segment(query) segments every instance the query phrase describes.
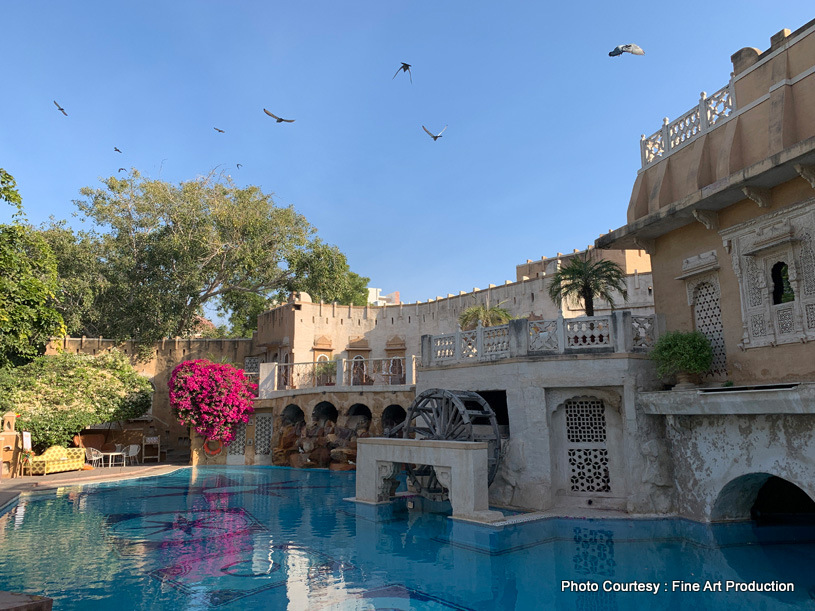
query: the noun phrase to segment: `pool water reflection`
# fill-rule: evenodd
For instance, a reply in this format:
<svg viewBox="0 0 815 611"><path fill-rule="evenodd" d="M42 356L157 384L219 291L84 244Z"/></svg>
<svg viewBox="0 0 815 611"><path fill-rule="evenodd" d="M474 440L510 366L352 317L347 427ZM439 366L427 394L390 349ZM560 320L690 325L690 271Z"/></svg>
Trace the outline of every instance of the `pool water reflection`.
<svg viewBox="0 0 815 611"><path fill-rule="evenodd" d="M213 467L181 470L169 475L120 483L61 489L57 495L27 497L0 518L0 589L42 594L55 598L55 609L179 610L296 609L357 610L380 609L649 609L653 608L738 609L815 609L815 527L759 526L748 523L709 526L681 520L542 520L497 529L449 520L449 512L417 501L410 511L404 501L386 506L360 505L343 500L354 495L354 473L263 467ZM793 584L793 592L692 591L730 582L742 584Z"/></svg>

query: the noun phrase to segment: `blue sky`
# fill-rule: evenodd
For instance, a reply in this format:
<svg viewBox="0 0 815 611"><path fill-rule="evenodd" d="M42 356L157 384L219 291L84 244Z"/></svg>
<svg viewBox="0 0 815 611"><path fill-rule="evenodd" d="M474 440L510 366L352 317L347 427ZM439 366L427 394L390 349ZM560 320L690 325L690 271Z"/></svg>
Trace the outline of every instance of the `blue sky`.
<svg viewBox="0 0 815 611"><path fill-rule="evenodd" d="M404 301L423 300L514 278L516 264L591 244L599 234L625 224L627 204L640 162L639 137L657 131L664 116L674 118L695 105L702 90L712 93L728 83L731 54L745 46L767 49L770 36L783 28L797 29L815 16L815 7L810 0L715 2L524 2L434 1L158 2L1 0L0 165L15 176L29 220L36 225L52 216L70 220L79 190L124 167L173 182L193 179L219 166L240 185L255 184L305 215L325 241L336 244L347 254L352 268L386 292L400 290ZM639 43L647 55L610 58L607 54L616 44ZM296 123L279 125L262 113L263 107ZM412 64L413 85L405 73L391 78L402 61ZM436 143L421 130L422 124L436 132L450 125ZM7 222L12 210L0 208L0 222ZM61 115L52 102L57 99L70 116Z"/></svg>

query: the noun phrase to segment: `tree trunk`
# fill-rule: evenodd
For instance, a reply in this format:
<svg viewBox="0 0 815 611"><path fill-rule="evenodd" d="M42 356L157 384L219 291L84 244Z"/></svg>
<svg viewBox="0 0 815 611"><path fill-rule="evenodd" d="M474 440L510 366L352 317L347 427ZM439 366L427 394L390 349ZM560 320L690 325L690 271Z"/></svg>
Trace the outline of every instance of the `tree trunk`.
<svg viewBox="0 0 815 611"><path fill-rule="evenodd" d="M586 315L590 317L594 316L593 295L589 294L584 295L584 299Z"/></svg>

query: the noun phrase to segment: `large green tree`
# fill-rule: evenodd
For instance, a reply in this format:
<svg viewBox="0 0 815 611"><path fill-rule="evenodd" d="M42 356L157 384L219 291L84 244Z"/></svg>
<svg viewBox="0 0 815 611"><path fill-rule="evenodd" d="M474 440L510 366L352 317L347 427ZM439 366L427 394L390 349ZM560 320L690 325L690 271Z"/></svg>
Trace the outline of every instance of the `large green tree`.
<svg viewBox="0 0 815 611"><path fill-rule="evenodd" d="M297 252L291 262L292 276L286 287L287 292L300 291L308 293L313 301L336 302L343 305L356 305L361 306L367 303L368 293L367 288L370 278L360 276L351 271L345 255L335 246L316 240L310 249Z"/></svg>
<svg viewBox="0 0 815 611"><path fill-rule="evenodd" d="M30 431L35 449L42 450L51 445L68 445L74 434L91 425L136 418L144 414L150 408L153 389L149 380L138 373L131 365L127 356L116 350L96 356L68 353L40 356L24 366L0 371L0 412L10 410L21 414L17 429Z"/></svg>
<svg viewBox="0 0 815 611"><path fill-rule="evenodd" d="M4 170L0 168L0 199L16 207L15 220L11 225L0 225L0 368L25 363L41 353L51 336L64 334L63 319L54 306L54 294L58 287L56 261L47 243L37 232L22 224L23 213L22 202L13 177Z"/></svg>
<svg viewBox="0 0 815 611"><path fill-rule="evenodd" d="M594 316L594 299L599 298L604 299L614 308L614 291L619 292L626 301L627 299L624 270L616 263L605 259L594 259L587 250L583 257L574 256L552 276L549 288L549 296L558 305L562 299L571 300L583 304L587 316Z"/></svg>
<svg viewBox="0 0 815 611"><path fill-rule="evenodd" d="M243 318L252 317L259 306L265 308L271 296L291 286L312 249L324 247L314 235L316 230L294 208L277 206L270 195L253 186L239 188L227 178L213 175L175 185L145 178L135 171L123 178L111 177L103 181L103 187L81 189L82 199L75 202L82 216L91 222L92 230L75 234L62 225L53 224L43 232L58 254L61 280L60 305L74 332L120 339L133 339L144 347L166 337L185 336L193 331L205 306L218 306ZM233 333L246 334L246 325L234 325Z"/></svg>

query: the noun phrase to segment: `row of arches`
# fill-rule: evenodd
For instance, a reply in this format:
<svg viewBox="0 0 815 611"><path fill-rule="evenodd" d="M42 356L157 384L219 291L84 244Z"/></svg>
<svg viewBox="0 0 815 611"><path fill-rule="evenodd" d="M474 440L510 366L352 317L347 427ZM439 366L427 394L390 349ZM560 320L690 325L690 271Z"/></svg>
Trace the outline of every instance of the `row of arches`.
<svg viewBox="0 0 815 611"><path fill-rule="evenodd" d="M391 404L384 408L378 422L374 422L374 416L369 407L362 403L353 403L342 415L334 404L327 401L322 401L315 405L310 414L311 423L318 423L330 421L349 428L356 428L361 425L366 427L377 424L380 426L374 428L380 429L385 435L391 429L405 421L407 414L404 408L397 404ZM304 412L298 405L291 403L284 408L280 416L280 424L284 426L290 424L305 423L307 419Z"/></svg>

